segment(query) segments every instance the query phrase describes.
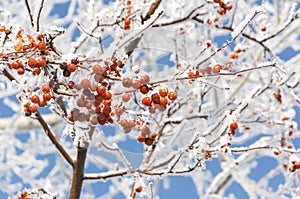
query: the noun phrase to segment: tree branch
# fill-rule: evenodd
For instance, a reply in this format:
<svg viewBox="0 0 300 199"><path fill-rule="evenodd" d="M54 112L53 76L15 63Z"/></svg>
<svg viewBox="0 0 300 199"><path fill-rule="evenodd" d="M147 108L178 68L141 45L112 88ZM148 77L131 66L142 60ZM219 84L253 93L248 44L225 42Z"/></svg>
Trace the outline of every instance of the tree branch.
<svg viewBox="0 0 300 199"><path fill-rule="evenodd" d="M74 162L73 173L72 184L71 186L69 199L79 199L82 191L82 186L84 178L84 170L87 154L87 152L89 145L87 142L86 145L84 147L78 146L77 149L77 154L76 159ZM95 127L90 127L89 134L92 138L92 135L95 129Z"/></svg>
<svg viewBox="0 0 300 199"><path fill-rule="evenodd" d="M31 26L34 27L33 18L29 4L28 0L25 0L26 7L30 18Z"/></svg>
<svg viewBox="0 0 300 199"><path fill-rule="evenodd" d="M46 122L43 118L41 114L38 112L34 115L36 115L37 119L43 128L46 134L51 141L58 150L69 164L74 168L74 162L73 160L61 144L56 138L54 134L51 130Z"/></svg>

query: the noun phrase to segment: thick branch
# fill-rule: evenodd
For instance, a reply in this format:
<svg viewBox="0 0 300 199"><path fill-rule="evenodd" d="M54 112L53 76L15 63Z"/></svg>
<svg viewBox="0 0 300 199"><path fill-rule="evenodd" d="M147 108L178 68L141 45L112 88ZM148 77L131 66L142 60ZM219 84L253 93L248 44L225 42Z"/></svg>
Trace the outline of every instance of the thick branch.
<svg viewBox="0 0 300 199"><path fill-rule="evenodd" d="M88 143L85 143L85 146L82 147L80 146L77 147L77 154L76 159L74 163L73 172L72 184L71 186L69 199L79 199L81 194L83 181L84 179L84 170L87 154L87 152L89 145ZM96 127L91 127L89 131L89 134L91 138Z"/></svg>
<svg viewBox="0 0 300 199"><path fill-rule="evenodd" d="M61 144L56 138L54 134L51 130L46 122L43 118L41 114L38 111L36 114L37 119L43 128L46 134L51 141L58 150L70 165L74 168L74 162L73 160Z"/></svg>

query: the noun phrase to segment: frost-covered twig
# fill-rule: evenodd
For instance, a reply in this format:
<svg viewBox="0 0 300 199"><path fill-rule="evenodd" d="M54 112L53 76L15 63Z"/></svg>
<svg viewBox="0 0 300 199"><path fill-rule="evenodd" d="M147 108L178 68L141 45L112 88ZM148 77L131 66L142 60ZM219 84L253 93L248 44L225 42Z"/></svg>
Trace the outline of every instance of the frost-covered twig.
<svg viewBox="0 0 300 199"><path fill-rule="evenodd" d="M69 164L73 167L74 167L74 162L70 155L69 154L62 145L57 139L52 131L42 116L38 111L35 115L36 115L37 119L44 130L46 134L51 141L58 150Z"/></svg>

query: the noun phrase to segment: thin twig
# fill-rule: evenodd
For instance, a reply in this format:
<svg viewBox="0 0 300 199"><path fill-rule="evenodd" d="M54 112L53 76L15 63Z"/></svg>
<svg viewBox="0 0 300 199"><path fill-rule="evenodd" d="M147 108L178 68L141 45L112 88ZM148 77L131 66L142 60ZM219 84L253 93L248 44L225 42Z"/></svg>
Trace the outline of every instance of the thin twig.
<svg viewBox="0 0 300 199"><path fill-rule="evenodd" d="M44 0L42 0L41 3L38 13L37 18L37 23L36 21L37 24L36 31L39 32L39 28L40 24L39 25L40 17L41 13L43 8Z"/></svg>
<svg viewBox="0 0 300 199"><path fill-rule="evenodd" d="M33 18L29 4L28 0L25 0L26 7L29 15L32 28L34 27Z"/></svg>

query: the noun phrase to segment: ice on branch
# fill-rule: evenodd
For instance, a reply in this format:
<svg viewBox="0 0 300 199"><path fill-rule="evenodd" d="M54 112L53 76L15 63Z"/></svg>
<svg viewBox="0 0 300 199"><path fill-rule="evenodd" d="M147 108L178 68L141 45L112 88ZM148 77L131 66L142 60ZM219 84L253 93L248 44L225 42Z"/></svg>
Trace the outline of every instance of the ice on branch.
<svg viewBox="0 0 300 199"><path fill-rule="evenodd" d="M262 12L264 12L264 11L263 7L259 6L252 8L249 13L242 22L240 22L238 26L234 28L234 29L231 34L232 38L234 39L238 37L250 23L256 15Z"/></svg>

